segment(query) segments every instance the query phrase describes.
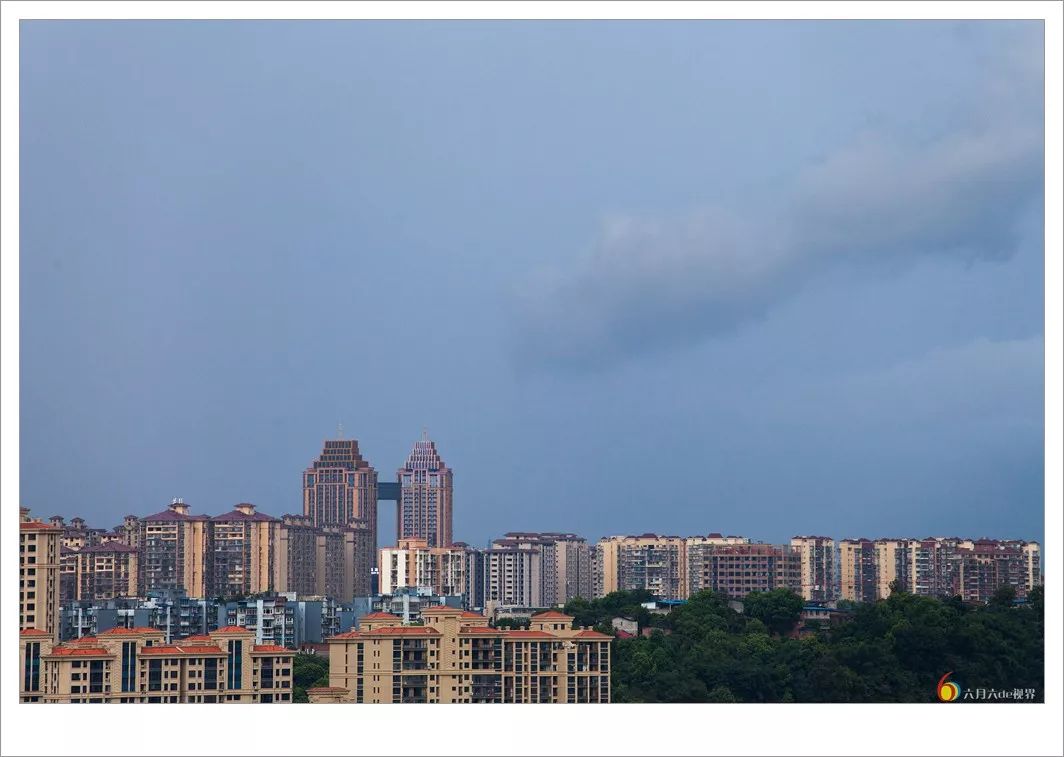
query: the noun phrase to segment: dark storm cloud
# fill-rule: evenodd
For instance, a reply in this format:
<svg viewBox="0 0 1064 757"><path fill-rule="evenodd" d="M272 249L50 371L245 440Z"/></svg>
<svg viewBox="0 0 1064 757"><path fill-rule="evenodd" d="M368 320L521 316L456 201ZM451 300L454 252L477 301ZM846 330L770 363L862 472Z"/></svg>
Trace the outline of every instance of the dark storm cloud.
<svg viewBox="0 0 1064 757"><path fill-rule="evenodd" d="M1015 248L1017 217L1041 191L1043 155L1040 130L1005 125L986 131L953 133L922 146L906 145L882 135L866 135L801 173L786 196L783 206L741 213L718 208L703 209L679 218L660 220L624 217L608 220L594 249L568 269L540 275L520 293L520 316L524 354L547 364L588 368L604 367L635 355L654 352L741 327L801 288L820 269L848 262L896 268L923 255L946 255L969 261L1008 258Z"/></svg>

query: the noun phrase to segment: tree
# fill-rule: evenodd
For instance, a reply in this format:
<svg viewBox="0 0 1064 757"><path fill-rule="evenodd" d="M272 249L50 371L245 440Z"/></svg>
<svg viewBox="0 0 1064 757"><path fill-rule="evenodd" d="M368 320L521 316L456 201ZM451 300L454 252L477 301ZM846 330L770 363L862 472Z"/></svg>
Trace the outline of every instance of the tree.
<svg viewBox="0 0 1064 757"><path fill-rule="evenodd" d="M993 594L989 603L1001 606L1011 606L1016 597L1016 591L1014 587L1006 584L999 587Z"/></svg>
<svg viewBox="0 0 1064 757"><path fill-rule="evenodd" d="M327 658L311 654L298 653L294 656L292 673L293 677L293 702L309 702L306 689L329 685L329 663Z"/></svg>
<svg viewBox="0 0 1064 757"><path fill-rule="evenodd" d="M888 583L889 592L891 595L908 592L905 586L899 579L894 579Z"/></svg>
<svg viewBox="0 0 1064 757"><path fill-rule="evenodd" d="M767 592L755 592L748 595L744 601L744 614L748 617L759 620L773 633L783 635L790 632L798 623L804 603L802 598L788 589L778 589Z"/></svg>

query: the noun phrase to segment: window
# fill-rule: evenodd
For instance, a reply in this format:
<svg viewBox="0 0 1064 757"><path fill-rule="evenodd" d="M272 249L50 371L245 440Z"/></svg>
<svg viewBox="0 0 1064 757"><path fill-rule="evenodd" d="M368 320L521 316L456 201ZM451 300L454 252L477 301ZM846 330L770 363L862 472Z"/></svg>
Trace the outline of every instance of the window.
<svg viewBox="0 0 1064 757"><path fill-rule="evenodd" d="M24 680L24 689L27 691L37 691L40 687L40 643L30 643L26 645Z"/></svg>
<svg viewBox="0 0 1064 757"><path fill-rule="evenodd" d="M148 691L158 691L162 690L162 660L150 660L148 666ZM159 701L157 697L154 701Z"/></svg>
<svg viewBox="0 0 1064 757"><path fill-rule="evenodd" d="M243 640L229 640L228 645L227 676L226 687L230 689L238 689L242 688L242 662Z"/></svg>
<svg viewBox="0 0 1064 757"><path fill-rule="evenodd" d="M137 671L136 648L136 642L124 642L122 646L122 675L121 692L130 692L136 690L136 675Z"/></svg>

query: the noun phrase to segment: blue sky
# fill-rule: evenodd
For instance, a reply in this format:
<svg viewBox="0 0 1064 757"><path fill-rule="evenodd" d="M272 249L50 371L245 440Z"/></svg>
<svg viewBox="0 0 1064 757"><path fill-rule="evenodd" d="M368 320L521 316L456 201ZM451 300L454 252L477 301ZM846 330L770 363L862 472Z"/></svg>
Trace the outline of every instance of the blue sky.
<svg viewBox="0 0 1064 757"><path fill-rule="evenodd" d="M157 511L176 496L213 515L246 500L275 515L300 509L300 473L341 422L385 480L391 478L425 425L455 472L455 537L478 544L509 530L569 530L584 534L728 532L773 542L795 535L1044 537L1042 23L958 22L219 22L23 22L21 28L21 500L38 515L84 516L94 526ZM388 542L395 514L382 515L381 543Z"/></svg>

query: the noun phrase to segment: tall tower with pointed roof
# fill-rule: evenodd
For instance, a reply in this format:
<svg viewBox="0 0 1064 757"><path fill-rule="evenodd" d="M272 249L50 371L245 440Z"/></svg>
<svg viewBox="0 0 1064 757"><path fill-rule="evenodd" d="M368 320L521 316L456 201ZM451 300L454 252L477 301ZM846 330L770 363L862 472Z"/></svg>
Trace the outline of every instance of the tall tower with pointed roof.
<svg viewBox="0 0 1064 757"><path fill-rule="evenodd" d="M397 541L409 539L421 539L427 542L429 547L446 547L452 544L452 520L453 474L441 458L434 442L429 439L427 431L423 431L422 438L415 443L403 467L398 470L397 475L401 490L397 508Z"/></svg>

